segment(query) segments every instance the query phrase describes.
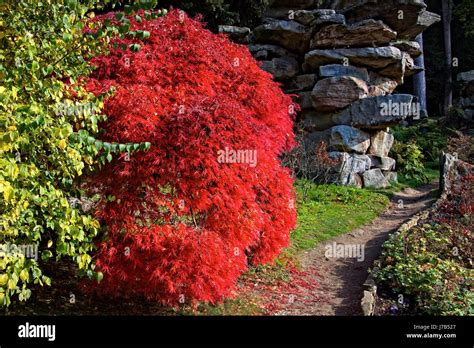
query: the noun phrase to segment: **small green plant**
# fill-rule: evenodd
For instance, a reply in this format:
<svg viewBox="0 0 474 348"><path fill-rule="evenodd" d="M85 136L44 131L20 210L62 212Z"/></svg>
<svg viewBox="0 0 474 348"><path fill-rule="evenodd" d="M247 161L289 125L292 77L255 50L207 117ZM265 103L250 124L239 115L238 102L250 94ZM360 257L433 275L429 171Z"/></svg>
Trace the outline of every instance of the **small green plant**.
<svg viewBox="0 0 474 348"><path fill-rule="evenodd" d="M392 128L393 133L395 140L401 143L408 143L415 139L422 152L425 159L430 162L436 162L438 161L442 151L445 151L449 134L449 131L439 125L437 120L431 119L426 119L417 123L407 126L398 125L398 126Z"/></svg>
<svg viewBox="0 0 474 348"><path fill-rule="evenodd" d="M422 182L429 182L427 175L425 173L425 167L423 163L424 156L419 146L414 141L406 144L401 142L395 141L391 151L394 158L396 158L399 171L401 173L407 178Z"/></svg>

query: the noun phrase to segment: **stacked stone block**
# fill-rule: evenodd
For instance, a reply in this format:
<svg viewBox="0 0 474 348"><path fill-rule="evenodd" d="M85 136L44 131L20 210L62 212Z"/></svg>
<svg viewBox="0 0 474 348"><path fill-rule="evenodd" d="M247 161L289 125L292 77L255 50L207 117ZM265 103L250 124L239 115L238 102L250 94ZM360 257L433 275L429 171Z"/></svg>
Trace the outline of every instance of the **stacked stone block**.
<svg viewBox="0 0 474 348"><path fill-rule="evenodd" d="M249 42L249 49L257 60L261 61L263 69L273 74L275 80L281 82L285 92L294 95L301 108L299 118L303 123L307 136L306 140L311 146L325 140L330 156L340 160L336 183L361 187L386 187L396 179L395 160L388 156L394 139L388 128L411 116L416 116L415 97L405 94L392 94L397 86L403 82L405 77L415 74L421 70L413 61L421 52L415 37L432 24L439 20L439 15L428 12L422 0L347 0L327 2L328 9L317 8L321 1L307 0L276 0L261 24L250 33L245 40Z"/></svg>

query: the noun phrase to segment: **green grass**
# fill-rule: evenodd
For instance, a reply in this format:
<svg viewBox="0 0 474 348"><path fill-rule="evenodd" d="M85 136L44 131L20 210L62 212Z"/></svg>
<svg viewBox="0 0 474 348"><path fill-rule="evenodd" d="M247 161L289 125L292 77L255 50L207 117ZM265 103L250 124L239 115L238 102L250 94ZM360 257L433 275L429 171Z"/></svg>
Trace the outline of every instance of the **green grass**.
<svg viewBox="0 0 474 348"><path fill-rule="evenodd" d="M317 244L342 234L347 233L374 220L388 206L389 200L387 195L380 193L362 189L332 185L318 185L298 180L296 184L298 195L298 223L297 228L291 233L291 244L285 254L292 256L297 256L300 252L314 248ZM303 198L302 185L309 185L309 188L306 199Z"/></svg>
<svg viewBox="0 0 474 348"><path fill-rule="evenodd" d="M440 174L439 163L433 162L426 162L424 172L427 177L428 181L422 181L406 177L402 174L398 173L398 183L392 184L389 188L383 189L374 189L371 191L383 194L387 194L389 197L398 192L408 187L415 188L425 185L432 182L439 181Z"/></svg>

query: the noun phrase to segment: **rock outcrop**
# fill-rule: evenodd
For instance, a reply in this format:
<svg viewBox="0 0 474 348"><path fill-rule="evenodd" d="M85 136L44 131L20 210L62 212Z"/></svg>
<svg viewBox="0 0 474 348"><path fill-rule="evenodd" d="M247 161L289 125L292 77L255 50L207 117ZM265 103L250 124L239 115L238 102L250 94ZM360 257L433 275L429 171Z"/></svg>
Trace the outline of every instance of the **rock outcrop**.
<svg viewBox="0 0 474 348"><path fill-rule="evenodd" d="M393 140L389 127L411 117L418 116L419 110L413 96L405 94L392 94L405 77L418 73L421 69L413 61L422 53L415 37L432 24L440 20L439 16L428 11L424 0L275 0L271 8L266 11L264 21L245 38L241 38L247 28L241 30L226 28L221 29L242 42L248 41L250 51L261 63L263 69L273 74L286 93L292 94L301 107L299 117L307 133L306 142L313 145L325 140L331 156L339 161L334 181L340 184L381 188L386 187L396 180L396 163L389 155ZM469 115L474 114L474 81L474 72L469 72L459 77L468 84L460 103Z"/></svg>

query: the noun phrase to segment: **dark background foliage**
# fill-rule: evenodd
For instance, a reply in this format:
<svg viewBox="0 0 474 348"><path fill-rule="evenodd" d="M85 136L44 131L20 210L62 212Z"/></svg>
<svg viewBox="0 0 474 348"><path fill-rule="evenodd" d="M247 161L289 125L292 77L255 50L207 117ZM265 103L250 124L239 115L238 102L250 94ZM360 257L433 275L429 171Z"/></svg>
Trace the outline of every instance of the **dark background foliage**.
<svg viewBox="0 0 474 348"><path fill-rule="evenodd" d="M436 116L440 114L440 110L443 97L444 79L444 55L443 26L440 21L426 30L424 34L425 65L426 69L428 98L428 110L430 116ZM473 50L474 38L473 23L470 19L474 13L474 1L470 0L464 0L460 1L454 1L454 13L451 27L452 29L452 41L453 57L458 58L459 66L453 66L453 78L455 82L454 89L454 97L457 97L460 89L456 81L456 76L458 73L474 69L474 48ZM426 0L429 11L441 14L441 1L437 0ZM412 85L407 82L407 86Z"/></svg>

